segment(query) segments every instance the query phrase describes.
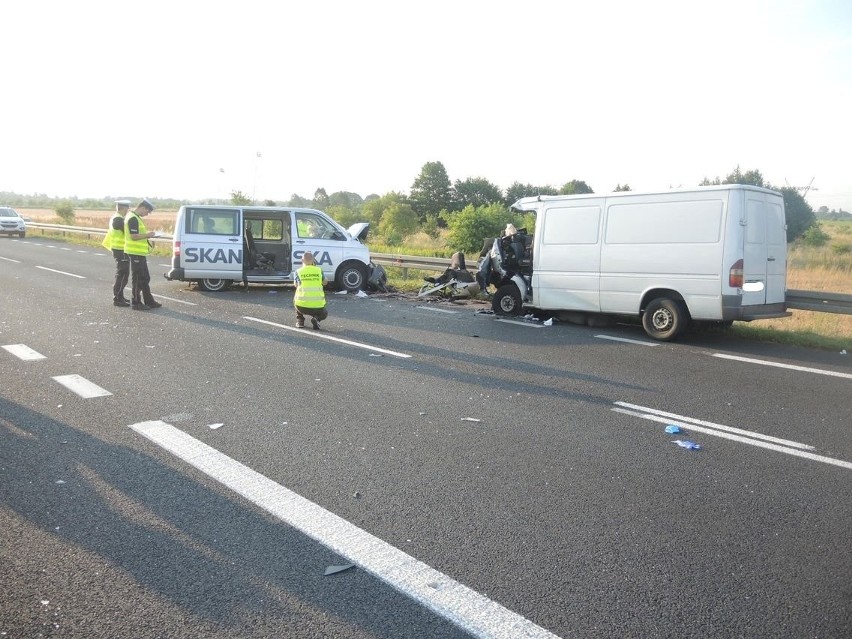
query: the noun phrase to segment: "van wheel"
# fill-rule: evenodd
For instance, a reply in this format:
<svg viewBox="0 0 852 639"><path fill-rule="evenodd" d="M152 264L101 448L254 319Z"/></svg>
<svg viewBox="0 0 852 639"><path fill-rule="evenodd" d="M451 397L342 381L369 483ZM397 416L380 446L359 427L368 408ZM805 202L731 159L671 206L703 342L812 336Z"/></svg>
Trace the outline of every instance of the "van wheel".
<svg viewBox="0 0 852 639"><path fill-rule="evenodd" d="M232 282L231 280L223 279L200 279L198 282L199 288L204 291L213 292L221 292L227 290L230 286Z"/></svg>
<svg viewBox="0 0 852 639"><path fill-rule="evenodd" d="M688 313L684 305L680 302L665 298L656 298L648 304L642 316L643 328L650 337L662 341L669 341L674 339L686 326L688 322Z"/></svg>
<svg viewBox="0 0 852 639"><path fill-rule="evenodd" d="M338 289L353 293L365 289L368 276L366 266L358 262L349 262L343 264L338 270L335 277L335 284Z"/></svg>
<svg viewBox="0 0 852 639"><path fill-rule="evenodd" d="M514 284L506 284L497 290L492 300L492 308L496 314L500 315L513 316L521 315L522 305L519 288Z"/></svg>

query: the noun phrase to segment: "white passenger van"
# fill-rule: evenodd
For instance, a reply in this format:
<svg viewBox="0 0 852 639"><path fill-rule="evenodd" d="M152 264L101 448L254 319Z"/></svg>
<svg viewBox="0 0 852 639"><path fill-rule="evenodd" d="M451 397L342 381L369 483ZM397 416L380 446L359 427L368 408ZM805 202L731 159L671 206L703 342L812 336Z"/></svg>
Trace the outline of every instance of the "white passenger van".
<svg viewBox="0 0 852 639"><path fill-rule="evenodd" d="M780 192L746 185L725 185L659 192L622 192L600 195L524 197L513 205L514 210L536 212L535 234L527 244L528 255L519 263L528 265L503 281L492 302L496 313L517 314L522 307L569 312L569 319L591 313L640 316L647 335L660 340L671 340L692 320L725 323L788 316L785 303L787 246L784 202Z"/></svg>
<svg viewBox="0 0 852 639"><path fill-rule="evenodd" d="M299 269L304 252L311 251L327 279L341 289L354 292L365 288L370 271L369 249L361 242L366 239L369 223L359 223L346 230L321 211L310 209L223 205L184 205L178 211L175 225L171 268L165 275L166 279L196 282L204 291L223 291L235 282L275 284L293 282L295 269Z"/></svg>

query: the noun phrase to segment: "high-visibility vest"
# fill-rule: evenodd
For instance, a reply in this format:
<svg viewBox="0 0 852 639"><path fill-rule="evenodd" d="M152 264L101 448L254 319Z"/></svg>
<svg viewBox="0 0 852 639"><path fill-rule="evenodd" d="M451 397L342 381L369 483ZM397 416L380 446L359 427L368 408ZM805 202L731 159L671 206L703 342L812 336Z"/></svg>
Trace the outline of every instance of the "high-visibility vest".
<svg viewBox="0 0 852 639"><path fill-rule="evenodd" d="M135 217L138 221L138 233L142 235L147 234L147 230L141 218L135 212L130 211L125 218L124 233L124 252L131 255L147 255L150 251L150 247L147 239L133 240L130 235L128 222Z"/></svg>
<svg viewBox="0 0 852 639"><path fill-rule="evenodd" d="M125 241L123 225L121 229L114 229L114 223L116 219L123 219L123 216L116 212L112 216L109 221L108 230L102 244L102 246L108 250L124 250Z"/></svg>
<svg viewBox="0 0 852 639"><path fill-rule="evenodd" d="M297 270L297 276L300 282L296 290L294 301L294 305L306 308L322 308L326 306L325 295L323 289L323 274L321 268L315 265L306 265Z"/></svg>

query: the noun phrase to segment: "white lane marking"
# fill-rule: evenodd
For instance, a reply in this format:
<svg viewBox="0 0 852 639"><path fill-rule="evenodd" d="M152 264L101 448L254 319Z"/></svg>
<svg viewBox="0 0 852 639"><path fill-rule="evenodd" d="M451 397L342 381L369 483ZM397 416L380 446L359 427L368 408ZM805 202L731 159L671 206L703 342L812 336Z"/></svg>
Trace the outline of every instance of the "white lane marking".
<svg viewBox="0 0 852 639"><path fill-rule="evenodd" d="M3 260L15 263L20 263L20 261L9 258L7 258L0 256L0 260Z"/></svg>
<svg viewBox="0 0 852 639"><path fill-rule="evenodd" d="M391 545L180 430L162 421L149 421L128 426L133 430L253 503L270 514L344 557L349 561L473 635L485 639L558 639L557 636Z"/></svg>
<svg viewBox="0 0 852 639"><path fill-rule="evenodd" d="M659 342L651 342L645 341L626 338L617 337L600 334L593 337L602 339L623 342L640 345L647 346L655 347L660 345Z"/></svg>
<svg viewBox="0 0 852 639"><path fill-rule="evenodd" d="M89 253L89 251L83 250L77 250L76 252L85 254Z"/></svg>
<svg viewBox="0 0 852 639"><path fill-rule="evenodd" d="M758 440L686 423L680 423L667 418L617 407L611 409L612 411L666 424L673 423L689 430L748 444L754 446L760 447L794 456L800 457L852 470L852 463L819 455L809 452Z"/></svg>
<svg viewBox="0 0 852 639"><path fill-rule="evenodd" d="M60 250L67 251L72 251L72 249L67 247L60 247Z"/></svg>
<svg viewBox="0 0 852 639"><path fill-rule="evenodd" d="M243 319L261 323L310 336L349 345L368 350L379 352L401 358L411 358L411 355L381 348L362 343L331 336L327 334L309 329L297 328L244 315Z"/></svg>
<svg viewBox="0 0 852 639"><path fill-rule="evenodd" d="M852 374L795 365L781 363L764 360L731 355L719 353L714 353L713 356L719 358L774 367L784 368L794 370L844 378L852 379Z"/></svg>
<svg viewBox="0 0 852 639"><path fill-rule="evenodd" d="M744 436L767 441L785 446L807 450L815 450L816 447L755 432L697 419L651 408L619 401L614 404L622 407L656 415L667 418L678 420L688 423L733 433ZM689 428L688 424L683 427Z"/></svg>
<svg viewBox="0 0 852 639"><path fill-rule="evenodd" d="M543 328L543 325L515 320L497 319L494 321L499 322L513 324L527 327L532 328Z"/></svg>
<svg viewBox="0 0 852 639"><path fill-rule="evenodd" d="M66 275L77 278L82 279L87 279L83 276L74 274L45 267L41 266L36 266L36 268L56 273Z"/></svg>
<svg viewBox="0 0 852 639"><path fill-rule="evenodd" d="M445 313L450 314L457 314L458 311L437 308L425 306L416 306L415 308L437 312Z"/></svg>
<svg viewBox="0 0 852 639"><path fill-rule="evenodd" d="M153 294L155 297L167 300L186 305L190 305L194 306L198 304L196 303L169 297L158 294Z"/></svg>
<svg viewBox="0 0 852 639"><path fill-rule="evenodd" d="M23 344L13 344L9 345L4 345L1 347L20 359L26 361L30 361L42 359L46 359L46 356L43 355Z"/></svg>
<svg viewBox="0 0 852 639"><path fill-rule="evenodd" d="M53 379L81 397L85 399L111 395L113 394L90 381L78 375L71 375L58 376L51 378Z"/></svg>

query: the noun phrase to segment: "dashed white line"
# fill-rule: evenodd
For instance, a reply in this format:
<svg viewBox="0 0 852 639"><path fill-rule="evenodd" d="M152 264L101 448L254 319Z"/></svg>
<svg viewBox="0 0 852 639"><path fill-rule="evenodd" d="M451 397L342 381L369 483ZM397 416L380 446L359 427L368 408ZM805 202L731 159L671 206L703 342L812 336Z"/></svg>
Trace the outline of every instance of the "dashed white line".
<svg viewBox="0 0 852 639"><path fill-rule="evenodd" d="M81 279L86 279L84 276L57 270L41 266L36 266L35 268L52 272L59 274L67 275L73 277Z"/></svg>
<svg viewBox="0 0 852 639"><path fill-rule="evenodd" d="M187 301L169 297L158 294L154 294L155 297L158 298L175 302L181 304L194 306L198 304L196 303Z"/></svg>
<svg viewBox="0 0 852 639"><path fill-rule="evenodd" d="M784 446L755 438L755 434L747 437L732 433L696 425L685 420L677 420L659 415L624 408L616 406L612 411L641 418L647 420L668 424L674 424L685 429L750 445L765 448L774 451L852 470L852 463L837 459L815 454L806 450L802 450L788 446ZM768 435L761 438L768 439Z"/></svg>
<svg viewBox="0 0 852 639"><path fill-rule="evenodd" d="M496 319L495 321L505 323L523 326L531 328L543 328L543 324L537 324L515 320L500 319Z"/></svg>
<svg viewBox="0 0 852 639"><path fill-rule="evenodd" d="M2 260L14 263L20 263L20 261L9 258L4 257L0 256L0 260Z"/></svg>
<svg viewBox="0 0 852 639"><path fill-rule="evenodd" d="M397 357L402 358L411 358L411 355L390 350L332 336L325 333L302 328L297 328L244 315L243 319L260 323L265 324L304 335L336 342Z"/></svg>
<svg viewBox="0 0 852 639"><path fill-rule="evenodd" d="M415 308L437 312L449 314L457 314L458 311L451 310L432 307L426 306L416 306Z"/></svg>
<svg viewBox="0 0 852 639"><path fill-rule="evenodd" d="M731 355L720 353L714 353L713 356L719 358L756 364L793 370L843 378L852 379L852 374L795 365L744 357Z"/></svg>
<svg viewBox="0 0 852 639"><path fill-rule="evenodd" d="M47 357L43 355L23 344L2 345L2 348L6 350L20 359L26 361L31 361L43 359Z"/></svg>
<svg viewBox="0 0 852 639"><path fill-rule="evenodd" d="M63 376L56 376L51 379L53 379L81 397L85 399L112 395L113 394L90 381L78 375L65 375Z"/></svg>
<svg viewBox="0 0 852 639"><path fill-rule="evenodd" d="M602 339L622 342L634 344L639 345L655 347L660 345L659 342L651 342L626 338L624 338L600 334L593 337Z"/></svg>
<svg viewBox="0 0 852 639"><path fill-rule="evenodd" d="M292 527L344 557L349 561L473 635L483 639L559 639L554 634L360 528L191 436L162 421L149 421L129 426L135 431Z"/></svg>

